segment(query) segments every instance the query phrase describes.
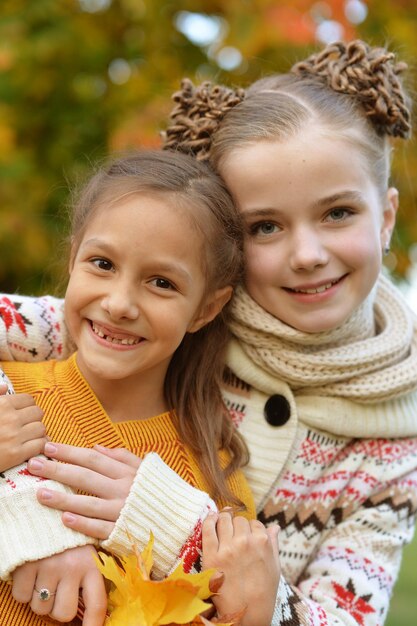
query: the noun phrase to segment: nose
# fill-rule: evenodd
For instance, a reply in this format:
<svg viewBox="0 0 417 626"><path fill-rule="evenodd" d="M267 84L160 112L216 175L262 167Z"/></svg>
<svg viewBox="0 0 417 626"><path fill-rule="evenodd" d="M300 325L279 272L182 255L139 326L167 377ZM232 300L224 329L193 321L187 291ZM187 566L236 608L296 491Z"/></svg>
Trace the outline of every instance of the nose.
<svg viewBox="0 0 417 626"><path fill-rule="evenodd" d="M303 229L296 232L291 240L290 259L290 265L293 271L312 271L317 268L326 265L329 259L329 253L320 236L313 228L309 229Z"/></svg>
<svg viewBox="0 0 417 626"><path fill-rule="evenodd" d="M109 290L103 297L101 303L102 308L107 312L111 319L115 320L126 319L134 320L138 318L139 314L139 309L136 296L136 290L131 284L126 281L113 281L109 286Z"/></svg>

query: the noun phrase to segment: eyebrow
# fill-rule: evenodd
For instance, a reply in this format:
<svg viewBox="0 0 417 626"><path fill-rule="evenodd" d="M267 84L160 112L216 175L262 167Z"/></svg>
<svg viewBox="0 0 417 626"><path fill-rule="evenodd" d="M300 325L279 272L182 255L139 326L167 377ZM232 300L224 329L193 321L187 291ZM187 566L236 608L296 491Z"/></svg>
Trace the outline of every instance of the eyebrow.
<svg viewBox="0 0 417 626"><path fill-rule="evenodd" d="M190 273L179 264L175 263L158 262L154 264L156 268L157 272L165 273L165 272L169 273L174 272L182 277L188 283L192 282L191 281ZM98 238L92 238L87 240L81 244L80 248L91 246L95 246L100 249L104 252L110 255L115 253L115 249L113 246Z"/></svg>
<svg viewBox="0 0 417 626"><path fill-rule="evenodd" d="M345 201L347 200L361 203L363 200L363 196L360 192L352 190L346 190L323 198L314 203L314 206L320 207L327 206L336 202Z"/></svg>
<svg viewBox="0 0 417 626"><path fill-rule="evenodd" d="M348 201L362 203L363 201L363 195L359 192L351 190L348 190L340 192L322 198L316 201L313 206L316 208L321 208L337 202ZM240 211L243 217L255 216L256 217L268 217L275 213L280 212L279 209L271 207L257 208L256 207Z"/></svg>

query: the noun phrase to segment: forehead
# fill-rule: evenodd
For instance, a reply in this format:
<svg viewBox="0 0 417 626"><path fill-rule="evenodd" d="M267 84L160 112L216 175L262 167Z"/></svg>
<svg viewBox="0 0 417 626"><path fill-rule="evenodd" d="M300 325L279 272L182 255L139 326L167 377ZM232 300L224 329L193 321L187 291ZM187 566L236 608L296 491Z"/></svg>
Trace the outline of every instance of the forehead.
<svg viewBox="0 0 417 626"><path fill-rule="evenodd" d="M348 189L363 192L374 186L370 178L365 157L353 140L349 141L344 138L333 138L317 130L313 130L282 141L259 141L235 150L228 155L223 164L221 172L229 188L240 206L255 202L284 202L290 197L299 200L331 195Z"/></svg>

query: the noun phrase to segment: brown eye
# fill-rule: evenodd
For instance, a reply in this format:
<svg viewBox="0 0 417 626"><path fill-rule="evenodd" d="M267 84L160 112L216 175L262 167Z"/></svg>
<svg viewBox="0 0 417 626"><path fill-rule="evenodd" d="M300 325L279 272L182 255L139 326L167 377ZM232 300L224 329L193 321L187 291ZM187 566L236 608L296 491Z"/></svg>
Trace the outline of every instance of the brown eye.
<svg viewBox="0 0 417 626"><path fill-rule="evenodd" d="M154 285L159 288L162 289L172 289L174 288L171 282L165 279L161 278L157 278L153 280Z"/></svg>
<svg viewBox="0 0 417 626"><path fill-rule="evenodd" d="M106 259L101 258L97 258L92 260L92 263L99 269L105 271L111 271L113 268L113 264L109 261Z"/></svg>

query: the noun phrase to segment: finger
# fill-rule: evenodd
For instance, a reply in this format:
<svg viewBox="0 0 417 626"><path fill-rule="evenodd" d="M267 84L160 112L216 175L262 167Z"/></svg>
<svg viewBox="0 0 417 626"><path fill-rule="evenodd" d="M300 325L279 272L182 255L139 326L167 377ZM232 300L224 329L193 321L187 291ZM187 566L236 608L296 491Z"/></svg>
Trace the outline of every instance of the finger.
<svg viewBox="0 0 417 626"><path fill-rule="evenodd" d="M16 415L19 425L23 426L34 423L41 423L44 417L44 413L42 409L36 405L32 406L18 409ZM42 424L43 428L45 426Z"/></svg>
<svg viewBox="0 0 417 626"><path fill-rule="evenodd" d="M23 444L31 440L36 439L45 438L46 433L46 429L44 424L40 421L33 421L24 425L20 428L19 436Z"/></svg>
<svg viewBox="0 0 417 626"><path fill-rule="evenodd" d="M233 533L235 537L238 536L242 537L243 536L249 536L251 533L251 529L249 521L245 517L241 516L237 516L232 519L233 529Z"/></svg>
<svg viewBox="0 0 417 626"><path fill-rule="evenodd" d="M30 606L35 613L39 615L46 615L50 613L54 605L58 584L57 576L51 573L51 575L47 577L44 576L37 578L33 590L32 598ZM52 594L49 600L45 600L41 599L41 591L45 589L47 590Z"/></svg>
<svg viewBox="0 0 417 626"><path fill-rule="evenodd" d="M128 450L123 448L107 448L96 444L93 448L102 454L137 469L139 468L142 459L134 454Z"/></svg>
<svg viewBox="0 0 417 626"><path fill-rule="evenodd" d="M78 466L51 461L37 457L29 460L28 465L29 471L34 475L60 482L77 490L85 491L101 497L105 496L108 498L112 496L115 485L106 477L96 472ZM46 449L49 444L45 444Z"/></svg>
<svg viewBox="0 0 417 626"><path fill-rule="evenodd" d="M64 493L44 488L37 489L37 498L40 503L54 509L85 516L104 520L115 521L119 514L123 503L113 500L107 500L92 496L87 496L79 494L72 494Z"/></svg>
<svg viewBox="0 0 417 626"><path fill-rule="evenodd" d="M256 519L254 519L249 521L251 532L254 534L267 534L267 529L263 523Z"/></svg>
<svg viewBox="0 0 417 626"><path fill-rule="evenodd" d="M37 569L37 565L35 562L31 562L15 569L13 573L12 593L13 597L17 602L28 603L31 601L35 584Z"/></svg>
<svg viewBox="0 0 417 626"><path fill-rule="evenodd" d="M34 399L31 395L24 393L20 393L18 394L12 394L8 396L8 400L12 406L16 409L22 409L28 407L32 407L37 406Z"/></svg>
<svg viewBox="0 0 417 626"><path fill-rule="evenodd" d="M67 622L73 619L77 614L79 598L79 578L70 576L61 580L57 588L56 595L54 598L54 602L49 614L54 619L61 622Z"/></svg>
<svg viewBox="0 0 417 626"><path fill-rule="evenodd" d="M18 453L19 454L14 455L16 460L15 465L22 463L31 457L39 455L42 451L46 440L45 438L38 438L40 439L35 439L22 444L21 448Z"/></svg>
<svg viewBox="0 0 417 626"><path fill-rule="evenodd" d="M5 383L0 383L0 395L6 395L8 390L8 385Z"/></svg>
<svg viewBox="0 0 417 626"><path fill-rule="evenodd" d="M230 541L233 537L234 533L233 518L229 512L219 512L218 518L216 526L217 534L219 542L226 542Z"/></svg>
<svg viewBox="0 0 417 626"><path fill-rule="evenodd" d="M279 562L279 541L278 539L280 528L278 524L273 524L275 525L272 525L267 528L267 532L271 542L274 556L277 562Z"/></svg>
<svg viewBox="0 0 417 626"><path fill-rule="evenodd" d="M82 624L85 626L102 626L106 617L107 603L107 596L103 577L98 571L89 571L84 578L83 582L82 595L85 606L85 610Z"/></svg>
<svg viewBox="0 0 417 626"><path fill-rule="evenodd" d="M206 555L206 556L211 555L217 552L219 543L217 535L216 525L218 518L218 513L209 513L205 519L202 526L202 546L203 556Z"/></svg>
<svg viewBox="0 0 417 626"><path fill-rule="evenodd" d="M65 526L91 537L102 540L108 539L115 526L114 522L98 519L94 519L66 512L62 516L62 520Z"/></svg>
<svg viewBox="0 0 417 626"><path fill-rule="evenodd" d="M63 461L68 464L74 465L97 472L99 474L112 478L119 478L125 475L126 469L125 465L107 455L101 453L97 450L93 448L84 448L63 444L58 444L54 442L48 442L45 446L45 455L56 460Z"/></svg>

